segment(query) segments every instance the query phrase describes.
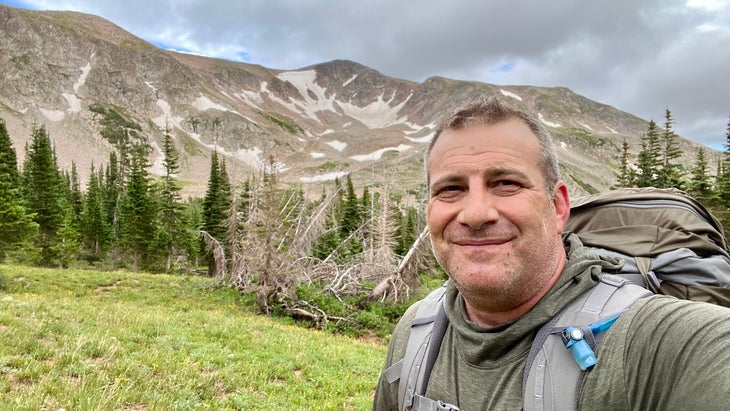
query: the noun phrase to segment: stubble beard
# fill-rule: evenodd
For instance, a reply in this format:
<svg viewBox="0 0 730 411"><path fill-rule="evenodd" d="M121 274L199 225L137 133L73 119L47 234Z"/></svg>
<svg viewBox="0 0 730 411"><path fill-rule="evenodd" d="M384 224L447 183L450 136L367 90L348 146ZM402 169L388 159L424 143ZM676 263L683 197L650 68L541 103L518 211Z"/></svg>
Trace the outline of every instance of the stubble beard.
<svg viewBox="0 0 730 411"><path fill-rule="evenodd" d="M512 249L507 252L506 257L501 261L494 261L502 256L495 256L489 261L485 261L485 266L483 270L473 270L469 272L457 261L452 261L454 256L444 258L437 256L437 260L445 269L468 305L473 308L485 312L494 312L507 311L527 302L543 289L553 276L557 266L557 256L552 241L558 241L549 237L547 217L540 222L540 244L533 244L528 248L520 250ZM476 260L469 264L479 264Z"/></svg>

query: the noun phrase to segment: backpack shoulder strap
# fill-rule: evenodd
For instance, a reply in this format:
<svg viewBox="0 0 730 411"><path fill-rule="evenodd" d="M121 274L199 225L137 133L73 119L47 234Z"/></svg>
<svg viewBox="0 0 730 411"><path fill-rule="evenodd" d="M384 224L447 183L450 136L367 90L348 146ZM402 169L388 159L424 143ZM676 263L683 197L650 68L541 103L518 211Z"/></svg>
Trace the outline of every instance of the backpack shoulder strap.
<svg viewBox="0 0 730 411"><path fill-rule="evenodd" d="M443 299L446 289L446 283L440 287L432 291L420 302L415 315L411 322L411 329L403 358L383 371L386 382L393 383L399 380L398 395L399 409L404 410L413 406L415 397L424 395L431 370L438 354L443 336L449 324L443 306Z"/></svg>
<svg viewBox="0 0 730 411"><path fill-rule="evenodd" d="M568 325L584 329L587 325L622 311L639 299L651 295L651 292L642 287L630 284L626 280L614 275L604 274L597 286L569 304L555 317L539 330L528 356L523 379L523 398L525 410L577 410L580 380L584 374L568 349L566 349L559 335ZM600 336L587 335L586 341L595 345Z"/></svg>

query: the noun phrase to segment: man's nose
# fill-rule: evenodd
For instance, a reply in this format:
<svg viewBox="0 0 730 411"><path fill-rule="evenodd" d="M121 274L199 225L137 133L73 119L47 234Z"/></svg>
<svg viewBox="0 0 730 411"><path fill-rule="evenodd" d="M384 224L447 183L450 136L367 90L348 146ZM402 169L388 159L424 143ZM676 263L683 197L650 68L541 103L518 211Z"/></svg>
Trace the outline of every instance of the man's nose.
<svg viewBox="0 0 730 411"><path fill-rule="evenodd" d="M484 188L478 188L469 190L462 200L462 206L457 219L458 222L475 230L479 229L488 224L495 222L499 217L499 213L496 206L495 198Z"/></svg>

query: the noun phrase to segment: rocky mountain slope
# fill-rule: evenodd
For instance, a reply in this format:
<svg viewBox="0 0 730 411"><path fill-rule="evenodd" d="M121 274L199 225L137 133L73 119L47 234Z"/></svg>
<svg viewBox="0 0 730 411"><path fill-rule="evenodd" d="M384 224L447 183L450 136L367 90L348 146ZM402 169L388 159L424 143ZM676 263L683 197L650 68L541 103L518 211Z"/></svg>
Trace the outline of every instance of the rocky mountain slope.
<svg viewBox="0 0 730 411"><path fill-rule="evenodd" d="M211 150L216 149L226 156L229 173L237 180L262 169L272 159L284 180L320 190L319 183L351 172L356 181L395 185L402 189L422 190L422 156L437 121L457 106L472 98L499 95L507 102L533 110L550 129L560 149L563 177L570 183L572 194L585 193L589 187L605 191L613 182L624 139L637 154L641 135L647 130L648 121L560 88L496 85L434 77L419 83L387 77L356 62L338 60L288 71L161 50L99 17L73 12L31 11L0 6L0 116L6 123L20 160L34 125L45 125L54 142L61 168L74 162L83 177L93 165L103 165L114 147L111 141L120 133L148 141L151 147L151 173L159 172L162 136L167 128L181 153L181 178L189 195L200 195L205 191ZM682 139L682 148L691 163L697 143Z"/></svg>

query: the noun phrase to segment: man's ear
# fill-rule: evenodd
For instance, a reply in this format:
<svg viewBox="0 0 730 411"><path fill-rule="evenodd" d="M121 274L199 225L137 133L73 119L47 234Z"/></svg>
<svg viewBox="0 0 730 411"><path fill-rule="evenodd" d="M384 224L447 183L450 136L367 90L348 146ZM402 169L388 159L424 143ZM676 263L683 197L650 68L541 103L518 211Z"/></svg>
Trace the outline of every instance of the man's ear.
<svg viewBox="0 0 730 411"><path fill-rule="evenodd" d="M560 234L564 229L570 215L570 204L567 185L564 182L560 181L555 186L553 197L553 204L556 215L556 224Z"/></svg>

